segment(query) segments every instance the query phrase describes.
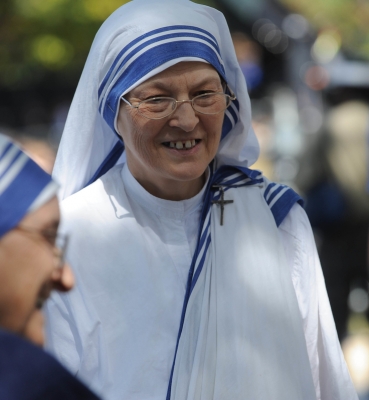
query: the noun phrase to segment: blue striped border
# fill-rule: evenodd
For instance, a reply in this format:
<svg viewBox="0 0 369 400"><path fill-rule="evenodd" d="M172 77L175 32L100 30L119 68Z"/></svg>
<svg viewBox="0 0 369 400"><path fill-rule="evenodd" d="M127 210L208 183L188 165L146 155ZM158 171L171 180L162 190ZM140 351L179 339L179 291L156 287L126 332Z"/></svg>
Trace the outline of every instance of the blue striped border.
<svg viewBox="0 0 369 400"><path fill-rule="evenodd" d="M275 183L270 183L264 193L264 197L266 201L270 208L278 228L288 214L294 204L297 203L303 206L304 202L302 198L292 189L286 186ZM284 189L287 189L277 201L270 207L270 205L273 201L276 196ZM270 194L271 189L276 189Z"/></svg>
<svg viewBox="0 0 369 400"><path fill-rule="evenodd" d="M44 171L32 160L29 158L15 178L0 196L0 214L1 218L0 225L0 237L13 228L18 224L27 212L27 211L34 201L45 187L52 181L51 176ZM22 154L21 150L17 155L17 159Z"/></svg>
<svg viewBox="0 0 369 400"><path fill-rule="evenodd" d="M99 88L98 93L99 99L106 84L109 80L113 71L120 59L128 50L141 41L152 36L165 32L176 30L191 30L195 32L199 32L212 38L213 42L210 43L215 47L219 54L220 54L219 46L216 39L212 34L207 31L203 29L192 26L180 25L175 25L156 29L154 30L142 35L131 42L121 50L115 59ZM182 36L189 35L189 32L183 32ZM203 39L206 39L205 35L200 37ZM155 40L161 40L161 36ZM130 53L133 55L136 53ZM146 44L147 42L143 43Z"/></svg>
<svg viewBox="0 0 369 400"><path fill-rule="evenodd" d="M222 141L228 134L231 130L232 130L233 126L231 121L225 114L222 128L221 139Z"/></svg>
<svg viewBox="0 0 369 400"><path fill-rule="evenodd" d="M8 143L4 148L0 156L0 162L3 158L13 146L13 144L12 143Z"/></svg>
<svg viewBox="0 0 369 400"><path fill-rule="evenodd" d="M14 154L13 157L6 167L0 175L0 179L2 179L8 172L13 166L17 161L19 158L23 153L19 148ZM11 144L8 148L8 145L7 147L3 153L0 158L0 163L1 163L9 152L11 148L14 148L14 145Z"/></svg>
<svg viewBox="0 0 369 400"><path fill-rule="evenodd" d="M208 46L202 43L192 41L188 41L184 41L165 43L150 49L139 57L127 68L122 76L117 81L107 96L103 111L102 112L105 120L114 132L115 130L114 123L116 114L119 104L120 96L123 93L136 82L157 67L171 60L184 57L197 57L208 61L225 80L224 70L213 50Z"/></svg>

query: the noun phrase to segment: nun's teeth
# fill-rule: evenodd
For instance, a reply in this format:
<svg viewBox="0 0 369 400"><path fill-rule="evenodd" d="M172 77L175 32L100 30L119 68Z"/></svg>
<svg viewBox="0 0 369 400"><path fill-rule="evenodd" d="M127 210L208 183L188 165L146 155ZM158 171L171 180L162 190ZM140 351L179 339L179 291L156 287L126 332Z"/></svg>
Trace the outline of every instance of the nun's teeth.
<svg viewBox="0 0 369 400"><path fill-rule="evenodd" d="M179 150L186 149L190 149L196 145L197 143L195 139L191 140L183 141L177 141L175 142L173 141L165 143L166 146L170 148L174 148Z"/></svg>

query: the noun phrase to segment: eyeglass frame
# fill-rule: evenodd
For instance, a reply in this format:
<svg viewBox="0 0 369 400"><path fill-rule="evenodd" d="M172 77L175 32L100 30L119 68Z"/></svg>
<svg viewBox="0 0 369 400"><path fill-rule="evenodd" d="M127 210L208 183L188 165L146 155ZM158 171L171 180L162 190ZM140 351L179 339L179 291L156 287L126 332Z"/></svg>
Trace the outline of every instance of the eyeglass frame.
<svg viewBox="0 0 369 400"><path fill-rule="evenodd" d="M43 238L48 245L54 249L59 251L58 254L53 253L58 259L57 269L62 270L65 264L65 256L68 245L69 239L69 234L62 234L57 232L54 236L55 236L55 242L53 245L49 240L51 236L46 235L46 231L42 231L18 225L13 229L21 232L39 236ZM62 241L62 246L57 245Z"/></svg>
<svg viewBox="0 0 369 400"><path fill-rule="evenodd" d="M178 103L184 104L182 103L190 102L193 110L198 113L205 115L216 115L225 110L229 107L232 101L236 100L236 97L233 91L229 87L227 83L225 88L228 88L230 94L223 92L214 92L206 93L196 96L191 99L185 100L177 100L172 97L161 96L148 99L140 101L136 106L132 105L129 101L125 99L123 94L120 98L122 100L128 105L133 108L137 109L140 115L147 119L152 120L158 120L166 118L173 114L178 108ZM227 96L230 100L229 104L227 105L225 109L216 113L212 113L208 114L197 110L194 107L193 101L198 98L208 96L209 94L213 95L214 94L221 94ZM167 99L171 99L175 101L175 106L173 110L167 115L161 117L155 118L151 118L145 115L138 110L141 104L146 102L149 100L163 99L163 98Z"/></svg>

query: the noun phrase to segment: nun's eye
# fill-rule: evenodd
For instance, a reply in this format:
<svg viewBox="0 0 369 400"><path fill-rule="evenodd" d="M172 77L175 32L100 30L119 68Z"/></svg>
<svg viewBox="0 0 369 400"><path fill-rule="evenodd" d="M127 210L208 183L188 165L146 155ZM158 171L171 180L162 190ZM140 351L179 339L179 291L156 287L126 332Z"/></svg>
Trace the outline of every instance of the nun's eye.
<svg viewBox="0 0 369 400"><path fill-rule="evenodd" d="M197 91L194 95L194 97L201 96L199 95L204 95L216 93L216 91L206 90L200 90L202 91Z"/></svg>
<svg viewBox="0 0 369 400"><path fill-rule="evenodd" d="M43 237L44 237L47 242L54 246L56 242L57 236L57 231L49 230L44 230L40 232Z"/></svg>
<svg viewBox="0 0 369 400"><path fill-rule="evenodd" d="M147 104L151 104L153 105L157 104L158 105L164 102L165 100L166 102L168 98L162 97L153 97L155 98L150 98L145 100L146 105Z"/></svg>

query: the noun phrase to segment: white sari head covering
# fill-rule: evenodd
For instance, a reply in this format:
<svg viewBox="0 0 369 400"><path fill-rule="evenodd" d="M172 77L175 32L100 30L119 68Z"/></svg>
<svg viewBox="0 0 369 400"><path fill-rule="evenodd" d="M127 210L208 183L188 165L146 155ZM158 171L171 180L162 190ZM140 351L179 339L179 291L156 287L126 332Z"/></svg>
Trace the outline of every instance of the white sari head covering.
<svg viewBox="0 0 369 400"><path fill-rule="evenodd" d="M15 144L5 136L0 133L0 238L13 228L16 227L26 214L36 210L57 194L58 186L46 172L31 159Z"/></svg>
<svg viewBox="0 0 369 400"><path fill-rule="evenodd" d="M228 27L223 14L212 8L194 3L188 0L134 0L116 10L103 24L97 34L93 43L70 109L55 164L54 175L62 186L61 197L64 198L86 186L96 175L97 171L106 171L124 158L120 157L124 147L116 131L115 122L119 108L120 97L151 77L181 61L201 61L211 64L225 80L238 98L226 109L221 141L216 158L218 166L226 164L248 167L256 161L259 153L259 147L251 125L251 108L245 80L238 63Z"/></svg>

